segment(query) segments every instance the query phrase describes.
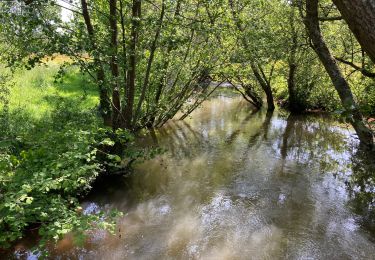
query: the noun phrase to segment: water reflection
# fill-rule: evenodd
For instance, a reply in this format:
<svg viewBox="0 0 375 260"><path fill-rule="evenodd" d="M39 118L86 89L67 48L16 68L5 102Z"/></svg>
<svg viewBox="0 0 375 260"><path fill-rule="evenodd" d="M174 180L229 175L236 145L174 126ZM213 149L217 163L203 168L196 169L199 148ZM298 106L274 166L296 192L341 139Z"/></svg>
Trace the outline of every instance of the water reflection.
<svg viewBox="0 0 375 260"><path fill-rule="evenodd" d="M247 104L236 98L220 97L207 102L186 121L173 121L140 139L140 146L159 146L165 148L168 152L152 160L137 165L134 174L89 198L84 206L89 209L104 208L118 208L127 214L118 221L118 231L115 237L102 232L92 235L83 249L74 248L52 252L52 257L90 259L353 259L371 259L375 250L371 222L374 216L369 213L371 201L363 198L373 197L374 165L356 147L357 142L352 136L352 132L325 115L307 116L284 115L280 112L270 113L252 111Z"/></svg>
<svg viewBox="0 0 375 260"><path fill-rule="evenodd" d="M362 216L358 221L363 226L373 234L375 234L375 158L375 152L370 153L366 150L358 149L351 158L352 168L352 174L348 176L345 181L349 189L352 200L350 201L350 205L354 211ZM375 240L374 235L372 240Z"/></svg>

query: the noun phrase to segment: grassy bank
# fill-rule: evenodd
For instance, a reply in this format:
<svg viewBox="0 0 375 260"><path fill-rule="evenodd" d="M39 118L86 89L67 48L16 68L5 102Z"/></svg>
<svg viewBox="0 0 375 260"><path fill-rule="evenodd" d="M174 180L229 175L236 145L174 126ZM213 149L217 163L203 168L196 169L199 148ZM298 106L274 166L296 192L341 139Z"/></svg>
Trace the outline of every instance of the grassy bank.
<svg viewBox="0 0 375 260"><path fill-rule="evenodd" d="M82 240L85 230L93 228L104 228L111 229L113 226L110 221L104 221L102 213L97 215L83 215L78 200L89 191L95 179L109 167L120 167L121 157L109 153L107 148L112 146L116 140L128 147L132 141L132 136L123 130L115 134L103 127L97 112L98 97L96 89L86 76L81 74L76 67L71 67L67 70L62 82L56 82L55 77L58 71L58 64L51 63L47 65L29 70L15 72L11 81L3 82L9 91L9 95L4 95L1 109L0 122L0 248L7 248L15 241L21 238L26 230L38 228L40 237L40 246L44 246L47 241L57 240L69 232L76 234L77 241Z"/></svg>
<svg viewBox="0 0 375 260"><path fill-rule="evenodd" d="M77 109L85 109L94 108L98 103L97 91L95 85L90 82L88 76L81 74L77 67L71 67L67 69L62 79L56 79L59 69L59 64L51 62L46 66L37 67L31 70L23 70L15 72L13 80L14 85L11 88L9 100L10 109L13 111L19 109L21 109L34 118L39 119L51 111L56 103L56 98L71 100L76 100L78 105Z"/></svg>

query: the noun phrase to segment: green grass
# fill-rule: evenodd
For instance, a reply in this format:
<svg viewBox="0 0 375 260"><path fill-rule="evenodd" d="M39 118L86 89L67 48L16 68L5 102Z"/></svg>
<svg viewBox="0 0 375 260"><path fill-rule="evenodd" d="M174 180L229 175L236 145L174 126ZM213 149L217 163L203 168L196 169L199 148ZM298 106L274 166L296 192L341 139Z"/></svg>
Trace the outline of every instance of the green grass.
<svg viewBox="0 0 375 260"><path fill-rule="evenodd" d="M80 105L82 109L95 107L98 103L98 96L96 86L90 81L88 76L81 73L77 67L72 67L68 68L61 82L56 82L55 77L60 67L54 63L50 63L46 66L40 66L30 70L17 71L14 76L14 85L11 89L9 103L11 112L20 109L21 109L37 119L41 118L51 111L57 98L77 99L81 99Z"/></svg>

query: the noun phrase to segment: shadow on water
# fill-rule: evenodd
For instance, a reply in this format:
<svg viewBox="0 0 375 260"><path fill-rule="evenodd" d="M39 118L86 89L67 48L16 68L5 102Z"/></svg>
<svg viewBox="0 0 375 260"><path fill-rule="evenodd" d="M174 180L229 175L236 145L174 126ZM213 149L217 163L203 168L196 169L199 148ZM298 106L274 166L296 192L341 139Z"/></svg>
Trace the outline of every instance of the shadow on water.
<svg viewBox="0 0 375 260"><path fill-rule="evenodd" d="M350 199L349 204L354 211L363 217L359 219L359 223L366 229L374 235L375 233L375 152L370 153L366 150L359 149L353 154L351 158L352 164L352 173L346 181L347 186L351 196L351 201ZM375 235L371 238L375 241Z"/></svg>
<svg viewBox="0 0 375 260"><path fill-rule="evenodd" d="M51 253L53 257L88 259L250 259L364 259L371 259L375 251L374 208L374 156L357 149L358 142L353 136L353 132L326 115L285 115L281 112L270 113L265 111L254 112L239 98L220 97L207 101L187 120L170 122L160 129L149 132L138 140L140 147L159 146L168 151L154 159L136 164L133 174L120 180L112 180L93 193L82 205L87 210L116 208L126 213L118 221L118 232L114 237L101 231L95 232L89 238L84 248L57 249Z"/></svg>

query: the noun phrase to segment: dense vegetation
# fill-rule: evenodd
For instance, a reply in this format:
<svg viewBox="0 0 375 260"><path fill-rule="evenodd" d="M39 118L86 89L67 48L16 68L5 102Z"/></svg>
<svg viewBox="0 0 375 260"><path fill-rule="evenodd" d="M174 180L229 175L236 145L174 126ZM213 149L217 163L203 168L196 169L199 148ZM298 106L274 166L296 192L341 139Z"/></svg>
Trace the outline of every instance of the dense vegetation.
<svg viewBox="0 0 375 260"><path fill-rule="evenodd" d="M180 118L184 119L224 82L240 93L256 109L261 109L265 99L267 110L274 110L276 103L294 113L322 110L338 114L354 127L362 144L370 150L373 145L373 135L370 124L364 118L375 117L374 58L375 17L365 9L375 10L373 4L352 6L351 1L306 0L254 0L240 1L198 0L194 1L88 0L73 1L57 0L19 0L0 2L0 57L1 61L0 82L0 247L6 247L21 237L27 229L38 227L42 240L41 246L50 239L58 239L68 232L79 232L99 225L113 228L108 213L109 222L97 221L104 216L82 214L78 200L88 192L99 175L122 172L137 158L144 157L146 153L132 149L133 135L144 128L161 126L181 112ZM358 17L365 19L366 25L358 24Z"/></svg>
<svg viewBox="0 0 375 260"><path fill-rule="evenodd" d="M1 155L0 159L1 175L0 189L2 193L2 201L0 209L1 216L1 229L8 232L2 232L1 239L2 246L6 246L10 242L21 237L25 228L40 227L39 232L43 237L57 239L64 234L72 230L87 230L95 220L99 220L100 215L82 216L78 201L80 197L88 192L99 173L110 166L117 167L120 161L117 155L106 154L101 150L108 146L112 145L113 133L101 127L100 123L96 115L90 107L97 103L89 86L86 92L78 87L86 80L72 72L67 83L61 84L53 83L52 73L57 70L51 63L48 68L39 69L43 75L34 74L37 70L29 71L22 75L18 74L14 79L15 83L9 98L9 110L2 111L1 138ZM132 137L129 133L116 131L116 136L125 144L131 144ZM110 225L104 222L96 222L101 225ZM41 246L47 241L41 240Z"/></svg>

